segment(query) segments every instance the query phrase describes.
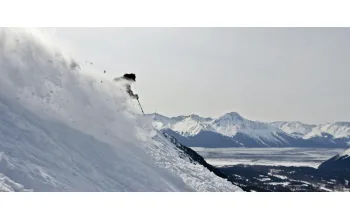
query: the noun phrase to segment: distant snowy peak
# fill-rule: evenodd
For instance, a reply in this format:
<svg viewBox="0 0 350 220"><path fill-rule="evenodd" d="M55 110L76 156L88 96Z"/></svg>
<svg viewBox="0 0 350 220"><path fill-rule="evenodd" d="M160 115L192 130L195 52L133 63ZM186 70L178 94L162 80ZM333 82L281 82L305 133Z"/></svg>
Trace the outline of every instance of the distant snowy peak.
<svg viewBox="0 0 350 220"><path fill-rule="evenodd" d="M220 117L216 119L215 119L213 123L218 123L222 122L227 123L241 123L245 121L247 119L245 119L240 115L236 112L229 112L231 113L227 113Z"/></svg>
<svg viewBox="0 0 350 220"><path fill-rule="evenodd" d="M184 118L189 118L193 120L201 122L206 122L214 120L210 118L206 118L193 114L192 114L188 116L180 116Z"/></svg>
<svg viewBox="0 0 350 220"><path fill-rule="evenodd" d="M348 122L338 122L334 123L331 123L320 125L314 127L311 132L307 133L304 137L304 139L308 139L314 137L324 137L328 138L329 134L330 135L334 138L350 138L350 123Z"/></svg>
<svg viewBox="0 0 350 220"><path fill-rule="evenodd" d="M255 139L262 139L260 138L269 139L273 139L273 134L278 133L279 129L266 123L256 121L252 121L244 118L236 112L232 112L224 115L213 121L213 126L216 131L221 134L225 136L231 137L235 136L238 132L246 135L250 136Z"/></svg>
<svg viewBox="0 0 350 220"><path fill-rule="evenodd" d="M315 126L316 125L310 125L295 121L291 122L287 122L279 121L278 122L274 122L270 124L282 130L288 134L291 134L299 136L303 136L311 132Z"/></svg>
<svg viewBox="0 0 350 220"><path fill-rule="evenodd" d="M206 124L201 121L195 119L191 117L186 117L188 118L185 118L181 121L175 123L169 127L171 129L185 136L192 136L196 135L202 130L208 127Z"/></svg>
<svg viewBox="0 0 350 220"><path fill-rule="evenodd" d="M244 129L250 126L258 124L264 124L260 122L254 122L246 119L241 116L238 113L234 112L230 112L232 113L228 113L214 120L213 120L212 124L217 127L232 127L239 129Z"/></svg>
<svg viewBox="0 0 350 220"><path fill-rule="evenodd" d="M174 117L169 117L161 115L157 113L153 113L151 114L146 115L149 116L156 120L160 121L164 121L168 122L170 121L174 123L187 119L189 119L200 122L206 122L214 120L212 118L208 118L202 117L198 115L194 114L188 115L182 115Z"/></svg>
<svg viewBox="0 0 350 220"><path fill-rule="evenodd" d="M334 125L348 127L350 128L350 122L345 122L339 121L341 122L335 122Z"/></svg>
<svg viewBox="0 0 350 220"><path fill-rule="evenodd" d="M285 132L289 134L291 134L296 135L305 139L309 139L315 137L319 137L328 138L331 136L335 138L349 138L350 136L350 122L339 122L317 125L310 125L299 122L273 122L271 124L279 128Z"/></svg>
<svg viewBox="0 0 350 220"><path fill-rule="evenodd" d="M332 135L336 138L350 137L350 123L346 122L337 122L333 124L328 124L317 127L317 129L314 129L314 130L327 133Z"/></svg>
<svg viewBox="0 0 350 220"><path fill-rule="evenodd" d="M192 136L197 135L200 131L205 130L212 130L209 125L209 123L214 119L208 118L204 118L194 114L186 116L182 116L172 117L171 118L154 113L149 115L153 118L153 125L158 129L170 129L184 136Z"/></svg>
<svg viewBox="0 0 350 220"><path fill-rule="evenodd" d="M239 129L241 129L243 126L245 119L235 112L230 112L232 113L228 113L218 118L213 120L212 125L213 128L216 132L228 137L235 136Z"/></svg>

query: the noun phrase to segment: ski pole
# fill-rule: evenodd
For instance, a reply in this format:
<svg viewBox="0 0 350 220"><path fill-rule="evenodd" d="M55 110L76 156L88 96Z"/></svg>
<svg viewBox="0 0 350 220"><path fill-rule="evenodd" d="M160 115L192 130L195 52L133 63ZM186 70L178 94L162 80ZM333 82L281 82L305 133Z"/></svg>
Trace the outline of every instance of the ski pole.
<svg viewBox="0 0 350 220"><path fill-rule="evenodd" d="M140 107L143 114L144 116L145 114L144 113L141 105L139 99L137 99Z"/></svg>

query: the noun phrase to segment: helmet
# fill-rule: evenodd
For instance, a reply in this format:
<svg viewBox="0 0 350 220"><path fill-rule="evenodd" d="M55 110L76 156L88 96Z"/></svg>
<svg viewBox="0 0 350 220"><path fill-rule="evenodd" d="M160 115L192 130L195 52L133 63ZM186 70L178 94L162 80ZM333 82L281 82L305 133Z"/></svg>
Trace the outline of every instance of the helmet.
<svg viewBox="0 0 350 220"><path fill-rule="evenodd" d="M130 73L130 74L127 73L123 75L124 78L129 80L136 81L136 75L134 73Z"/></svg>

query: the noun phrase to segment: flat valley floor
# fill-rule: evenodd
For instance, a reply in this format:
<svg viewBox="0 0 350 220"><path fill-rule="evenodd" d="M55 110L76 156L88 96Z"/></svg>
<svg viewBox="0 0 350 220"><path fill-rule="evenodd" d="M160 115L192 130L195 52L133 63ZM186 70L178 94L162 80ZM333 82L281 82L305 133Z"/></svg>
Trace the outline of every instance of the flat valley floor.
<svg viewBox="0 0 350 220"><path fill-rule="evenodd" d="M304 166L316 168L324 161L346 150L345 148L212 148L190 147L206 159L206 161L214 166L222 166L243 164L248 165L291 166Z"/></svg>
<svg viewBox="0 0 350 220"><path fill-rule="evenodd" d="M346 150L342 148L207 148L193 147L192 149L202 156L210 164L216 167L228 177L230 181L248 192L327 192L342 191L340 192L350 191L350 173L343 171L336 172L316 169L322 162Z"/></svg>

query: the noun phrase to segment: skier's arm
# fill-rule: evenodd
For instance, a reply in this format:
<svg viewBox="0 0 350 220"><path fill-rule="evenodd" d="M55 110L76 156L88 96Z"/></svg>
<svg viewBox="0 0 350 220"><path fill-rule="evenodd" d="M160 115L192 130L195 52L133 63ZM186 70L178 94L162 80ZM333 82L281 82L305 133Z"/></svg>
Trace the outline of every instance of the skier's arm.
<svg viewBox="0 0 350 220"><path fill-rule="evenodd" d="M136 99L138 99L139 98L137 94L134 94L132 90L131 90L129 86L128 85L127 91L130 96Z"/></svg>

